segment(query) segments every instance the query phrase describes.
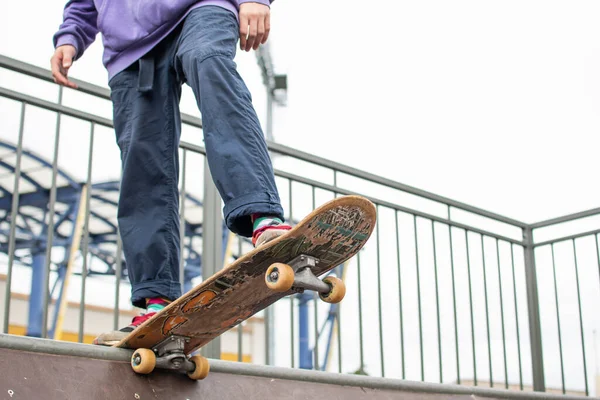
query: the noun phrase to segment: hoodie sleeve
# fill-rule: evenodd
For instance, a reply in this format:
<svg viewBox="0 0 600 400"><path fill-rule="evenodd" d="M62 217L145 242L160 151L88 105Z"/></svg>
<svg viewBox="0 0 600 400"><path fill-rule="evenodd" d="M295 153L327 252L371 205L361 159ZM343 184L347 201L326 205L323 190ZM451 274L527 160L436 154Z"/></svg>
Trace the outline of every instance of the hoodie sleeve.
<svg viewBox="0 0 600 400"><path fill-rule="evenodd" d="M65 44L73 45L77 51L75 59L80 58L84 52L94 41L98 32L96 21L98 13L94 5L93 0L69 0L64 8L63 21L58 30L53 37L53 43L55 48Z"/></svg>

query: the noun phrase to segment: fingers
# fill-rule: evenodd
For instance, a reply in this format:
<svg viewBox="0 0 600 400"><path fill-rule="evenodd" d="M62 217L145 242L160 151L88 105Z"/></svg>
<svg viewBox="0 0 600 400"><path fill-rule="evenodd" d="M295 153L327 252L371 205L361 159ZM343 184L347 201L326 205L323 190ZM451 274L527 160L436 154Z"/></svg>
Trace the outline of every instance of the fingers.
<svg viewBox="0 0 600 400"><path fill-rule="evenodd" d="M245 47L245 51L249 51L250 49L254 48L255 42L257 40L258 30L258 18L251 18L250 20L248 37L247 42Z"/></svg>
<svg viewBox="0 0 600 400"><path fill-rule="evenodd" d="M65 71L68 71L72 64L72 55L67 52L63 52L63 55L62 66Z"/></svg>
<svg viewBox="0 0 600 400"><path fill-rule="evenodd" d="M260 45L266 43L270 30L270 12L268 7L256 4L244 3L244 7L240 9L239 20L240 18L240 49L244 51L257 50Z"/></svg>
<svg viewBox="0 0 600 400"><path fill-rule="evenodd" d="M266 17L264 20L264 35L262 39L261 44L262 44L266 43L270 32L270 16L268 13Z"/></svg>
<svg viewBox="0 0 600 400"><path fill-rule="evenodd" d="M61 61L57 54L55 53L51 58L50 62L52 75L55 83L61 84L62 75L60 72L60 65Z"/></svg>
<svg viewBox="0 0 600 400"><path fill-rule="evenodd" d="M67 79L68 71L72 64L74 55L74 52L64 48L60 46L55 52L51 59L51 69L53 78L55 83L65 86L73 88L77 88L77 85L73 82Z"/></svg>
<svg viewBox="0 0 600 400"><path fill-rule="evenodd" d="M257 21L257 34L254 42L252 48L255 50L257 50L259 46L263 43L263 39L265 34L265 19L260 17Z"/></svg>
<svg viewBox="0 0 600 400"><path fill-rule="evenodd" d="M249 20L244 14L243 16L240 12L240 48L241 50L245 50L247 41L248 31Z"/></svg>

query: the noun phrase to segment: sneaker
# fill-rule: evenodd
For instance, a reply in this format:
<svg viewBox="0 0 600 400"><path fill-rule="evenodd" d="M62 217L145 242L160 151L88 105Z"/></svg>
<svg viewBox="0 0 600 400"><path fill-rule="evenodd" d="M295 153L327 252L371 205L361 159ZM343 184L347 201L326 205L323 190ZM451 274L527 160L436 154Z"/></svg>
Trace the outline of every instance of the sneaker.
<svg viewBox="0 0 600 400"><path fill-rule="evenodd" d="M133 331L143 323L151 318L159 311L167 305L169 301L162 299L149 299L147 302L147 309L139 315L134 317L129 325L120 329L120 330L106 332L101 334L92 341L94 345L112 346L118 343L129 335Z"/></svg>
<svg viewBox="0 0 600 400"><path fill-rule="evenodd" d="M254 222L254 230L252 240L252 242L255 248L280 236L292 229L290 225L282 222L279 218L262 217L256 219Z"/></svg>

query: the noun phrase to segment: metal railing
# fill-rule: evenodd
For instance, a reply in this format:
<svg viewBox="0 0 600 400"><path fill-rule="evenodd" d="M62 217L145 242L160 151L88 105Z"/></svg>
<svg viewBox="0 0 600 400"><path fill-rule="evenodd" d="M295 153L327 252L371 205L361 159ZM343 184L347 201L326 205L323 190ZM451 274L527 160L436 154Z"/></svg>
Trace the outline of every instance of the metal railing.
<svg viewBox="0 0 600 400"><path fill-rule="evenodd" d="M425 381L542 391L598 393L591 384L596 366L593 336L600 322L593 311L600 300L598 234L600 208L536 224L527 224L275 143L268 142L286 218L296 222L324 201L346 194L363 194L376 204L379 222L370 241L357 256L336 270L348 287L345 300L337 307L320 302L314 292L283 300L264 310L264 360L258 362L280 366ZM114 288L114 329L123 321L120 308L126 302L127 278L116 227L116 209L107 194L107 184L100 179L118 157L110 116L109 91L80 81L78 92L52 85L49 71L0 56L0 67L31 80L23 92L0 86L0 108L5 122L0 127L16 132L16 152L0 157L10 167L12 186L3 193L12 199L0 226L4 236L7 268L3 330L9 331L12 277L16 263L31 264L34 275L41 274L42 297L34 299L43 313L40 336L53 337L61 313L52 322L47 310L53 298L60 305L60 294L51 295L50 275L64 286L65 277L79 271L81 285L78 341L83 341L87 282L94 273ZM228 263L252 247L248 240L222 231L221 204L208 173L201 143L180 143L182 209L182 285L194 284L200 271L204 279L214 273L214 266ZM34 176L36 166L22 164L43 135L52 135L49 184L40 180L42 188L35 192L43 196L38 232L29 226L19 199L31 195L22 188L23 176ZM64 186L58 183L64 164L82 176L73 180L78 195L67 198ZM201 132L201 119L183 114L184 130ZM244 353L242 328L237 330L237 358L241 361ZM205 353L219 358L222 344L217 339ZM572 234L551 233L552 228L571 223ZM82 241L72 240L68 246L56 246L56 240L83 237ZM27 94L43 84L47 85L43 94ZM70 161L64 151L77 151L76 161ZM91 265L102 259L104 272ZM103 220L110 230L93 227ZM100 203L108 204L104 214L98 209ZM196 267L200 253L203 261L201 270ZM37 251L28 262L27 251ZM0 131L3 140L12 134ZM54 117L54 126L44 123ZM74 133L79 147L73 148ZM67 226L68 233L55 229Z"/></svg>

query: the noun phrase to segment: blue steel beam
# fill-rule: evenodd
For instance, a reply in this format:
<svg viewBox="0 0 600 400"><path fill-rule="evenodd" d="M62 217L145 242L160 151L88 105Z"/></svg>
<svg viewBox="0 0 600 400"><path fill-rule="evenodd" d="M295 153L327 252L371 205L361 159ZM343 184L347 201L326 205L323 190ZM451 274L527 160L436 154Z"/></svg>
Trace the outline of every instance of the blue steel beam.
<svg viewBox="0 0 600 400"><path fill-rule="evenodd" d="M298 311L299 333L299 367L302 369L313 369L312 354L309 344L309 327L308 304L313 296L307 292L305 292L297 295L298 301Z"/></svg>
<svg viewBox="0 0 600 400"><path fill-rule="evenodd" d="M52 168L52 164L34 153L25 149L22 149L22 155L38 161L43 167ZM58 175L62 177L68 181L71 186L75 187L79 186L78 185L75 180L63 171L59 170ZM11 150L16 153L17 148L13 145L0 141L0 146ZM12 171L14 173L14 167ZM10 169L12 167L9 165Z"/></svg>
<svg viewBox="0 0 600 400"><path fill-rule="evenodd" d="M25 171L21 170L20 174L22 178L34 186L39 190L44 188L40 185L40 184L28 175ZM1 160L0 161L0 165L12 173L15 173L15 168L13 167L9 164Z"/></svg>
<svg viewBox="0 0 600 400"><path fill-rule="evenodd" d="M45 255L42 251L41 253L33 254L31 287L30 294L29 305L28 324L26 333L28 336L41 337L42 331L42 314L43 300L42 296L43 290L42 286L44 274L44 265Z"/></svg>
<svg viewBox="0 0 600 400"><path fill-rule="evenodd" d="M39 186L36 191L25 193L19 193L19 207L30 206L40 208L46 207L49 200L49 190ZM77 194L81 190L70 186L57 187L57 194L56 201L60 203L65 203L70 204L75 202ZM0 198L0 209L9 211L11 209L12 193L9 193L7 197Z"/></svg>

